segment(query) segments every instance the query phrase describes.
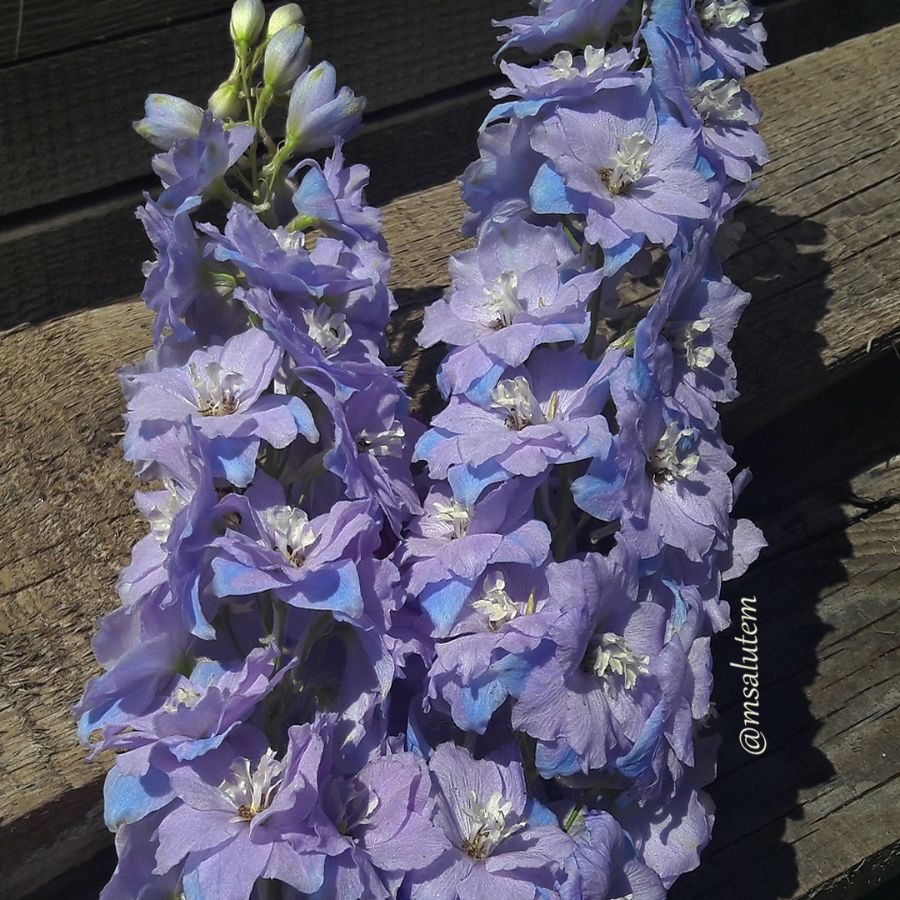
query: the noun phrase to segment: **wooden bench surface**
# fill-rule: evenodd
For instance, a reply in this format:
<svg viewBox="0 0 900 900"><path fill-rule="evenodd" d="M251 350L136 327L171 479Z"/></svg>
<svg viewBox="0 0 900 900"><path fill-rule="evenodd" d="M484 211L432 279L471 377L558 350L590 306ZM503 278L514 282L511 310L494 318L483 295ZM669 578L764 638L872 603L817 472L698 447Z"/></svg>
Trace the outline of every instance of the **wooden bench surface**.
<svg viewBox="0 0 900 900"><path fill-rule="evenodd" d="M18 897L106 845L111 838L102 825L100 787L106 762L85 763L67 710L95 669L88 644L98 618L116 603L112 583L143 528L130 500L136 483L120 456L121 404L114 371L143 354L150 342L149 317L139 302L131 301L81 312L0 335L0 598L0 879L6 896ZM794 853L794 882L780 896L842 896L893 863L898 842L896 724L897 627L890 617L900 590L893 499L900 490L895 466L882 465L852 485L873 495L876 511L862 516L831 501L828 479L850 478L852 454L839 455L793 506L761 516L776 540L765 560L737 587L760 596L761 629L772 634L770 664L763 672L773 725L768 754L759 760L735 754L737 700L728 701L728 673L720 669L715 696L723 712L722 775L712 791L723 808L713 847L693 881L692 897L755 897L752 864L762 873L776 845ZM728 413L726 436L756 447L777 417L811 400L900 339L899 249L900 159L897 142L900 113L900 25L755 75L749 84L765 115L763 130L774 160L753 200L739 213L748 234L726 266L732 278L754 297L735 342L743 397ZM386 207L386 233L395 257L392 284L402 305L390 334L391 358L402 363L414 397L424 405L437 356L414 348L422 308L446 284L446 256L463 245L456 233L461 207L452 182L395 200ZM798 758L829 761L818 773L795 770ZM793 722L788 699L806 704L811 718ZM880 445L885 460L900 450L893 434ZM775 488L774 478L750 488L759 496ZM900 365L883 391L898 393ZM810 446L810 466L815 467L820 448ZM831 567L828 584L812 576ZM877 827L862 826L880 808ZM631 288L635 298L648 292L639 283ZM730 652L726 634L719 655Z"/></svg>

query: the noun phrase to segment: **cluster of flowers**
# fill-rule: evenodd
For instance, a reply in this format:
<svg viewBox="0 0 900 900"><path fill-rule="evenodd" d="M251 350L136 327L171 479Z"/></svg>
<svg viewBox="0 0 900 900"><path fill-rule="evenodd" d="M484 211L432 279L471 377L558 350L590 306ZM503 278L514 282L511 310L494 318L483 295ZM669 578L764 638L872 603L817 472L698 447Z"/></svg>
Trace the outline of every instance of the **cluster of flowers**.
<svg viewBox="0 0 900 900"><path fill-rule="evenodd" d="M363 104L324 62L312 68L302 12L291 3L266 16L260 0L236 0L231 16L234 68L203 109L176 97L152 94L137 130L162 151L153 159L163 190L138 212L158 255L146 268L145 300L155 315L155 349L121 377L127 403L125 451L142 479L160 485L135 496L149 527L118 583L122 605L103 620L93 648L105 672L90 682L77 709L81 738L117 755L105 786L106 821L115 834L120 863L102 898L421 900L655 898L697 860L712 823L701 788L712 777L713 747L695 734L710 705L709 635L729 623L719 584L742 571L762 545L757 530L729 516L742 476L733 482L714 404L736 395L727 343L747 297L721 275L711 242L766 154L752 127L759 115L734 79L762 62L758 13L741 0L655 0L646 11L622 0L541 0L537 14L508 21L503 49L557 55L529 67L503 63L509 81L481 136L481 157L463 178L475 248L455 257L449 296L429 310L420 340L452 346L438 377L449 403L427 430L412 418L396 373L379 359L393 299L380 214L363 200L369 170L343 164L342 141L360 121ZM659 296L649 309L619 308L621 280L659 263L669 264ZM325 150L324 163L300 156Z"/></svg>
<svg viewBox="0 0 900 900"><path fill-rule="evenodd" d="M711 804L700 788L713 777L715 748L701 728L710 711L710 636L730 623L720 583L742 573L764 542L752 523L731 519L732 503L748 476L728 477L734 463L722 438L716 405L737 396L728 343L748 296L723 276L713 242L768 157L754 126L760 115L737 79L763 64L760 13L742 0L656 0L641 5L617 0L539 0L537 14L508 20L501 54L516 48L540 58L534 65L500 63L507 80L480 135L480 156L461 179L468 231L477 243L451 260L452 287L426 314L419 341L449 346L437 380L448 402L415 447L435 482L405 544L402 571L433 642L423 699L426 716L448 716L479 752L518 752L533 807L550 812L557 857L529 854L541 877L516 860L516 878L557 890L563 898L661 898L679 875L696 865L712 825ZM492 852L492 882L477 896L532 897L532 888L513 891L499 874L508 843L502 840ZM625 283L663 270L653 303L626 303ZM519 840L538 833L512 814L504 820ZM563 835L572 842L568 854L558 852Z"/></svg>
<svg viewBox="0 0 900 900"><path fill-rule="evenodd" d="M77 709L81 739L117 753L105 787L106 820L115 833L120 862L104 898L186 897L225 900L303 893L331 897L387 897L407 872L444 850L431 819L430 776L424 762L387 737L387 696L408 650L388 629L401 598L398 570L388 558L404 523L422 508L409 471L413 443L423 429L409 418L407 397L380 355L393 299L387 285L390 266L378 211L365 204L366 167L344 164L340 142L361 120L363 101L337 85L331 64L309 65L311 49L300 7L289 3L266 17L261 0L237 0L230 18L235 67L203 109L177 97L151 94L136 130L162 151L152 161L163 191L138 211L158 257L145 266L144 300L155 314L155 349L120 377L127 402L125 452L142 479L160 485L135 497L150 526L118 581L121 606L103 619L93 649L105 672L90 682ZM304 156L318 150L332 151L322 164Z"/></svg>

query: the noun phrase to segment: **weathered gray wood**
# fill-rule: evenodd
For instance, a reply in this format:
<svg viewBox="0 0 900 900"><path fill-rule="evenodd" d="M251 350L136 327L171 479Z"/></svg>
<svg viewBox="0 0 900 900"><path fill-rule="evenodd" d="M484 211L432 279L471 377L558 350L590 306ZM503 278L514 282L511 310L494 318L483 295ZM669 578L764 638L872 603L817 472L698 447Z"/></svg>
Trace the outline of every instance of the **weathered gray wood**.
<svg viewBox="0 0 900 900"><path fill-rule="evenodd" d="M1 216L104 188L150 174L148 147L131 129L130 122L141 117L145 95L156 90L203 102L231 68L228 12L148 33L77 49L57 56L0 69L0 160L16 177L7 179L0 200ZM377 3L341 3L315 0L304 4L315 57L332 60L340 77L368 99L370 113L414 100L493 74L491 56L496 44L490 17L506 15L521 7L517 0L429 0L426 10L405 0L383 0Z"/></svg>
<svg viewBox="0 0 900 900"><path fill-rule="evenodd" d="M119 396L112 373L121 363L137 358L149 342L148 316L134 302L84 312L0 337L0 395L7 399L0 412L0 668L0 780L5 785L0 800L0 880L11 897L88 855L104 835L93 825L73 832L70 827L96 809L97 785L104 765L84 763L66 711L92 669L88 644L96 619L114 603L111 585L141 527L128 499L133 486L114 434L119 428ZM793 175L795 185L782 173L782 191L769 200L777 214L820 217L846 201L845 217L829 223L842 237L821 245L837 249L831 261L813 244L811 254L799 253L802 265L810 264L821 284L808 295L799 284L793 300L796 316L803 311L802 301L814 303L807 327L816 321L825 347L815 364L792 353L772 354L772 333L762 313L741 334L756 334L756 357L762 357L774 380L771 393L815 390L804 378L824 379L822 373L859 357L871 331L861 332L855 317L864 316L885 344L896 331L897 305L858 288L874 272L887 291L895 290L876 255L851 281L842 271L855 265L860 254L843 249L843 241L878 225L881 204L863 205L857 196L816 206L816 187L807 189L798 176L815 169L815 153ZM454 233L460 210L452 185L394 201L387 210L387 236L396 253L393 284L405 302L414 304L432 296L445 279L446 254L463 245ZM862 49L868 54L867 66L890 80L896 69L898 28L864 41L853 42L793 67L787 82L776 69L755 79L755 89L766 105L767 80L798 87L790 106L783 100L774 118L797 116L814 136L817 103L816 72L852 74ZM419 384L433 365L423 356L408 353L410 330L399 328L391 339L396 353ZM770 253L763 241L747 252L762 280ZM822 136L821 152L840 166L844 150ZM869 77L867 103L885 88ZM852 82L841 86L852 102L860 102ZM772 410L784 409L784 401L776 396L767 403ZM786 131L802 147L798 127ZM842 304L842 314L832 315L833 304ZM28 866L40 854L41 866ZM785 302L778 291L771 302Z"/></svg>
<svg viewBox="0 0 900 900"><path fill-rule="evenodd" d="M896 750L900 727L900 549L896 543L900 521L900 457L895 457L851 480L854 490L882 498L881 510L873 513L846 508L846 529L822 533L820 538L751 571L733 590L733 619L739 621L737 597L755 595L760 659L760 719L768 744L764 756L750 757L738 748L738 734L742 726L740 672L727 664L741 659L741 647L727 634L718 641L717 680L714 696L722 712L715 729L723 735L719 775L711 790L719 811L713 841L698 871L687 876L673 893L673 900L727 897L731 900L762 900L769 897L856 898L900 870L900 762ZM807 518L807 528L817 528L816 510L832 507L828 496L811 499L805 510L785 510L784 518Z"/></svg>

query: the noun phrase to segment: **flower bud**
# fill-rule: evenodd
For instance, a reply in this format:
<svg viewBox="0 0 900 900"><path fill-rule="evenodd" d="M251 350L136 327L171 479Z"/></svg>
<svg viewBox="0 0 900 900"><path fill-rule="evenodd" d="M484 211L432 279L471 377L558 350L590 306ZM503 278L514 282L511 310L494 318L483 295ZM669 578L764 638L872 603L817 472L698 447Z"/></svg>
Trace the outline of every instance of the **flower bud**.
<svg viewBox="0 0 900 900"><path fill-rule="evenodd" d="M269 19L267 30L267 38L270 38L283 29L296 24L305 25L305 17L299 5L295 3L291 3L280 7L273 11Z"/></svg>
<svg viewBox="0 0 900 900"><path fill-rule="evenodd" d="M247 46L255 42L261 31L265 20L265 11L261 0L236 0L232 8L230 28L232 40L238 45Z"/></svg>
<svg viewBox="0 0 900 900"><path fill-rule="evenodd" d="M302 25L294 24L280 30L271 39L265 51L263 74L264 83L276 94L287 92L295 81L308 66L311 53L311 44Z"/></svg>
<svg viewBox="0 0 900 900"><path fill-rule="evenodd" d="M178 139L198 136L203 115L203 110L186 100L167 94L154 93L147 96L145 103L145 117L133 124L138 134L155 146L168 151Z"/></svg>
<svg viewBox="0 0 900 900"><path fill-rule="evenodd" d="M357 98L349 88L343 87L335 94L336 75L334 68L327 62L322 62L298 78L291 92L286 127L286 145L293 150L310 151L334 146L335 137L344 137L359 124L365 104L364 98Z"/></svg>
<svg viewBox="0 0 900 900"><path fill-rule="evenodd" d="M213 92L208 101L208 108L217 119L224 120L236 120L242 118L245 108L240 96L239 88L234 82L225 81Z"/></svg>

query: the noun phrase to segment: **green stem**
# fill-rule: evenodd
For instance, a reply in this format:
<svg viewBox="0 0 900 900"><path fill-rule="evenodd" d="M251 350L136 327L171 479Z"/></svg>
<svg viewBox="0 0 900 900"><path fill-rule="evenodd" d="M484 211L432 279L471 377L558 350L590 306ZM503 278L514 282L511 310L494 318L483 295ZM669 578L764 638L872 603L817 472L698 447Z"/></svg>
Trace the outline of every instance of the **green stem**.
<svg viewBox="0 0 900 900"><path fill-rule="evenodd" d="M239 56L241 85L245 98L248 124L254 125L255 120L255 114L249 80L250 74L247 63L247 48L241 47ZM251 178L252 184L256 185L258 181L258 168L256 148L256 141L254 141L248 150L251 166Z"/></svg>
<svg viewBox="0 0 900 900"><path fill-rule="evenodd" d="M568 833L569 829L574 825L583 808L583 803L577 802L567 817L562 829Z"/></svg>
<svg viewBox="0 0 900 900"><path fill-rule="evenodd" d="M266 188L265 195L262 199L262 203L267 203L272 195L277 177L282 165L290 156L293 151L293 147L286 142L282 147L277 150L270 163L267 164L263 172L266 179Z"/></svg>

